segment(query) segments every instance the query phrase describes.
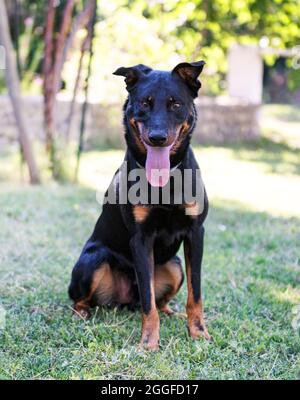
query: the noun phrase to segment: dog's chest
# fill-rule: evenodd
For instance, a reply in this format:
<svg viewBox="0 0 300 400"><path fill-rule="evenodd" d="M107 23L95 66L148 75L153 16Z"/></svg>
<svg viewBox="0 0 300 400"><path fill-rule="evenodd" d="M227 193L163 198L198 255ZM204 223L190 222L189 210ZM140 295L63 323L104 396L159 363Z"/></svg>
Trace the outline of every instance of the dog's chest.
<svg viewBox="0 0 300 400"><path fill-rule="evenodd" d="M180 240L192 226L194 221L194 217L186 213L186 209L181 206L152 206L140 209L135 209L135 215L138 220L139 218L142 225L142 228L145 232L150 234L155 233L156 236L167 242L175 240Z"/></svg>

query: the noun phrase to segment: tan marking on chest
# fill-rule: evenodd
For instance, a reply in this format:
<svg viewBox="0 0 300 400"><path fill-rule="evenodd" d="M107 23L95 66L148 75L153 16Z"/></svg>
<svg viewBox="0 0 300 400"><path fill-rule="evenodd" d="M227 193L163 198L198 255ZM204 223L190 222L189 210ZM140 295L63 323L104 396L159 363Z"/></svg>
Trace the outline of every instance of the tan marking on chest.
<svg viewBox="0 0 300 400"><path fill-rule="evenodd" d="M133 212L134 218L136 222L141 223L145 221L148 216L150 212L150 207L149 207L142 205L135 205L133 208Z"/></svg>
<svg viewBox="0 0 300 400"><path fill-rule="evenodd" d="M194 203L190 203L184 204L185 212L185 214L191 217L191 218L195 218L202 213L203 209L204 208L201 208L200 204L196 202L192 202Z"/></svg>

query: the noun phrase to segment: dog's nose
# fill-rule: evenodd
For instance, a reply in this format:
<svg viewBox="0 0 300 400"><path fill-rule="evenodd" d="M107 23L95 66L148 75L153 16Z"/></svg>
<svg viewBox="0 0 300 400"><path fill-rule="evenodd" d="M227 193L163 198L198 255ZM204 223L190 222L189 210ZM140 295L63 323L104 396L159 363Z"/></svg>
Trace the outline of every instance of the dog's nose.
<svg viewBox="0 0 300 400"><path fill-rule="evenodd" d="M152 144L155 145L161 145L165 143L167 139L167 135L166 134L162 132L157 132L159 133L154 133L149 135L149 139Z"/></svg>

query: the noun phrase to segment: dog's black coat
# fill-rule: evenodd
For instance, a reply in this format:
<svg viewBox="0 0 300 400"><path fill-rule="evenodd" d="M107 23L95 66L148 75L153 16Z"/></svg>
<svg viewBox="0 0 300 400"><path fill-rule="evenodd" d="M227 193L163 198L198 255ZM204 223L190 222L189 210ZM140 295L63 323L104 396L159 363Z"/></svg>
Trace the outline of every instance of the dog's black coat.
<svg viewBox="0 0 300 400"><path fill-rule="evenodd" d="M89 298L94 273L104 261L112 268L126 274L133 283L132 290L134 292L133 303L141 303L143 314L148 314L151 309L151 292L150 288L151 270L150 265L152 248L153 252L154 265L160 265L172 260L179 264L180 262L176 255L182 242L186 241L191 269L191 283L194 301L198 303L201 296L200 288L204 230L203 224L208 211L208 201L205 193L202 213L193 218L185 213L185 208L180 205L152 205L146 218L141 223L135 220L132 204L104 204L102 213L73 270L69 293L75 304L80 301ZM193 101L200 86L198 76L202 70L204 62L179 64L172 72L154 71L143 65L130 68L120 68L114 74L125 76L129 96L124 106L124 123L127 148L125 158L128 170L145 166L146 154L140 136L150 144L163 146L178 126L186 128L180 135L176 147L170 158L171 167L177 166L179 170L190 169L195 171L199 168L190 145L190 138L196 122L196 113ZM96 305L96 300L92 297L89 302L90 306ZM143 127L143 132L139 131L138 124ZM193 173L193 181L197 178Z"/></svg>

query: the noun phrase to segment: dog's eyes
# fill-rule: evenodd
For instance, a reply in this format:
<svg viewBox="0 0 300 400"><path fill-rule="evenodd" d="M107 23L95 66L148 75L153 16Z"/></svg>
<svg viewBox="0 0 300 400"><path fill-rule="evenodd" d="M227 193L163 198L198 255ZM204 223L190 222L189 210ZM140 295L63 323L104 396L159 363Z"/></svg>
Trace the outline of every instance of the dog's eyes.
<svg viewBox="0 0 300 400"><path fill-rule="evenodd" d="M146 109L150 107L151 106L153 99L152 101L152 97L149 96L148 98L141 100L140 105L141 103L142 108Z"/></svg>
<svg viewBox="0 0 300 400"><path fill-rule="evenodd" d="M170 98L169 101L169 105L172 110L176 110L180 108L181 107L181 103L177 101L173 98Z"/></svg>
<svg viewBox="0 0 300 400"><path fill-rule="evenodd" d="M176 109L180 108L181 106L182 105L178 102L174 102L172 105L173 108Z"/></svg>

